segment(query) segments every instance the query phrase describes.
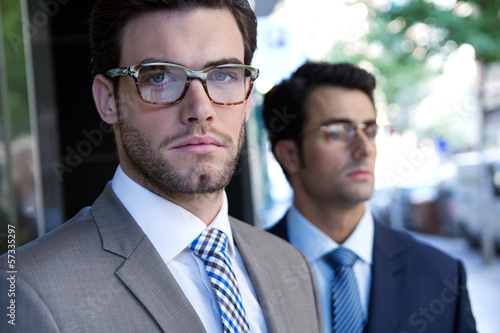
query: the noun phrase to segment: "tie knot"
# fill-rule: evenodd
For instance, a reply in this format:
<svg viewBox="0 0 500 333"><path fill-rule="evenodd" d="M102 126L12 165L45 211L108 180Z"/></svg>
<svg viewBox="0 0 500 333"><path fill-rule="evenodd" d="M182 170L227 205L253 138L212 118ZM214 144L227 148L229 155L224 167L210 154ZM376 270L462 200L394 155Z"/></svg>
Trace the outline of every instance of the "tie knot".
<svg viewBox="0 0 500 333"><path fill-rule="evenodd" d="M222 252L226 250L228 238L226 234L218 229L212 228L207 228L191 243L190 248L193 252L203 260L214 255L215 253Z"/></svg>
<svg viewBox="0 0 500 333"><path fill-rule="evenodd" d="M326 261L335 269L342 266L352 267L358 258L358 257L355 253L348 249L343 247L339 247L326 255Z"/></svg>

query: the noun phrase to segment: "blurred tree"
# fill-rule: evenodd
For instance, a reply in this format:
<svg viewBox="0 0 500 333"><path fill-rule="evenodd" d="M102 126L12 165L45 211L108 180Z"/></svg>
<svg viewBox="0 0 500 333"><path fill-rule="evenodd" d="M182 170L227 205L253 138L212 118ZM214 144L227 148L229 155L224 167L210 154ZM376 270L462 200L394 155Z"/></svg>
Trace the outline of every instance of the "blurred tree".
<svg viewBox="0 0 500 333"><path fill-rule="evenodd" d="M446 60L460 45L469 44L474 48L478 68L482 70L491 63L500 61L500 0L455 1L451 0L388 0L387 2L375 1L367 1L370 11L370 29L363 39L355 43L337 44L332 50L330 56L334 61L346 61L355 62L369 68L377 77L378 86L385 94L387 104L396 103L404 110L408 111L417 106L429 93L432 86L430 83L441 74ZM389 120L399 129L411 127L412 112L392 113L396 119L391 119L391 113L388 114ZM425 129L426 134L440 127L434 122L429 129ZM480 84L478 94L480 103L482 93ZM457 138L456 133L450 135ZM483 73L479 73L480 79Z"/></svg>
<svg viewBox="0 0 500 333"><path fill-rule="evenodd" d="M413 1L393 1L389 9L381 12L380 16L387 24L388 31L393 33L394 37L408 41L413 47L412 55L423 60L434 52L438 52L450 41L460 44L465 43L472 45L475 50L477 59L485 63L495 62L500 60L500 0L451 1L435 0L415 0Z"/></svg>

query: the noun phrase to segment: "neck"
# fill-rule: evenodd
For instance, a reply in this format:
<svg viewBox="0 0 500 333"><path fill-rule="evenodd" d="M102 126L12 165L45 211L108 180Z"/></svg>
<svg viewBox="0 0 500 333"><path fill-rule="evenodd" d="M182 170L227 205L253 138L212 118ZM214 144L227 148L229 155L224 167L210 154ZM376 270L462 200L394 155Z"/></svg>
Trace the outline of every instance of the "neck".
<svg viewBox="0 0 500 333"><path fill-rule="evenodd" d="M157 194L174 203L190 212L202 221L208 226L215 218L219 212L222 206L223 196L223 190L215 193L197 194L189 194L170 196L170 197L159 194Z"/></svg>
<svg viewBox="0 0 500 333"><path fill-rule="evenodd" d="M353 232L364 214L366 208L364 202L359 203L351 206L329 204L324 206L304 204L304 202L299 200L295 200L294 205L303 216L337 243L342 245Z"/></svg>
<svg viewBox="0 0 500 333"><path fill-rule="evenodd" d="M163 188L143 175L130 169L125 167L122 165L123 170L132 180L153 193L183 208L190 212L197 217L208 226L212 222L219 212L222 206L223 198L223 190L211 193L176 193Z"/></svg>

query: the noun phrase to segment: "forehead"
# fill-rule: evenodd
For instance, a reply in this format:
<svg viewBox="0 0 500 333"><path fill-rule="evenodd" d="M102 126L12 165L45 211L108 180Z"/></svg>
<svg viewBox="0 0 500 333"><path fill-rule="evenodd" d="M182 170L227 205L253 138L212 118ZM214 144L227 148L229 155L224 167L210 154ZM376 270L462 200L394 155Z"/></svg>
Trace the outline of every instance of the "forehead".
<svg viewBox="0 0 500 333"><path fill-rule="evenodd" d="M229 10L220 9L197 8L186 10L166 10L141 14L131 19L127 24L123 32L122 48L120 59L120 66L128 66L143 62L147 60L162 61L176 63L194 69L203 69L206 63L216 62L220 59L229 59L234 58L239 59L243 64L244 56L244 50L243 39L234 17Z"/></svg>
<svg viewBox="0 0 500 333"><path fill-rule="evenodd" d="M362 123L375 120L376 116L375 108L369 97L362 91L358 89L350 89L332 86L322 86L313 90L308 97L305 103L305 109L308 119L307 123L313 126L318 126L330 120L338 119L349 120L355 123Z"/></svg>

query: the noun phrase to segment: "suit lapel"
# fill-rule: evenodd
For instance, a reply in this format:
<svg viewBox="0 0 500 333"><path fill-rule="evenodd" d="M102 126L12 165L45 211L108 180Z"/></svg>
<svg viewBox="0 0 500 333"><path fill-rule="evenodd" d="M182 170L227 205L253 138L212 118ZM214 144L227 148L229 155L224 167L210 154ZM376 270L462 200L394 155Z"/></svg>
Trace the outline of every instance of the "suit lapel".
<svg viewBox="0 0 500 333"><path fill-rule="evenodd" d="M250 243L258 240L254 239L238 225L243 223L236 220L230 217L234 241L238 248L244 262L264 315L265 321L269 332L292 332L294 328L288 327L287 313L283 310L289 306L285 301L283 296L279 294L278 288L271 283L272 279L268 278L269 272L273 272L273 267L266 266L266 259L267 254L266 249L269 250L269 244L254 244L250 247Z"/></svg>
<svg viewBox="0 0 500 333"><path fill-rule="evenodd" d="M150 313L165 332L205 332L204 326L167 267L162 261L152 244L145 236L131 255L117 271L116 274L134 295Z"/></svg>
<svg viewBox="0 0 500 333"><path fill-rule="evenodd" d="M401 244L392 237L390 229L376 222L375 224L374 247L372 269L372 279L367 332L393 332L396 326L398 309L403 291L406 272L406 266L408 253L403 244Z"/></svg>
<svg viewBox="0 0 500 333"><path fill-rule="evenodd" d="M205 332L204 326L167 267L152 244L116 196L108 183L103 193L95 202L91 209L103 241L103 249L126 259L116 272L117 277L122 281L129 290L143 305L164 331L169 332Z"/></svg>

